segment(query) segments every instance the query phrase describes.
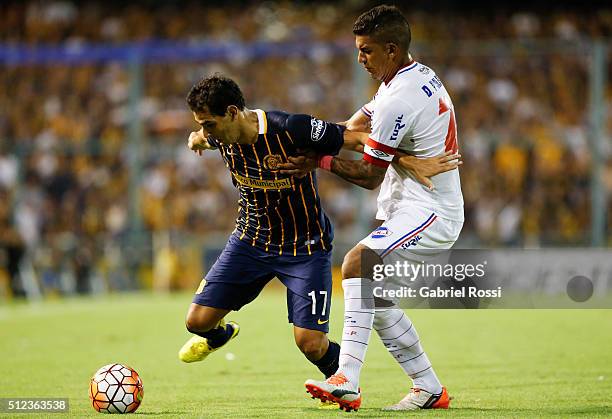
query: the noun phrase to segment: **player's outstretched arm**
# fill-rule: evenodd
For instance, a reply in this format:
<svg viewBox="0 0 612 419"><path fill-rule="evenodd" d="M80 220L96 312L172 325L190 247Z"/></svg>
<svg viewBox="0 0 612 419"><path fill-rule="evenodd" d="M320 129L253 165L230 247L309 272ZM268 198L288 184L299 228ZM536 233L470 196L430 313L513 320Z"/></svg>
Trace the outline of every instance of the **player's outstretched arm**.
<svg viewBox="0 0 612 419"><path fill-rule="evenodd" d="M462 164L460 155L447 152L439 156L428 158L418 158L396 150L393 163L398 164L410 172L414 179L433 191L433 184L429 177L452 170ZM373 172L372 164L367 162L363 165L355 165L360 160L346 160L334 158L337 160L352 163L339 163L338 175L355 184L370 189L376 188L382 180L377 183L377 179ZM323 158L331 160L331 156L317 156L316 152L309 151L300 156L289 156L288 162L281 164L279 168L281 173L298 177L303 177L320 165ZM363 153L369 134L361 132L354 132L347 129L343 132L343 148ZM348 167L353 167L352 172ZM381 171L384 177L384 170Z"/></svg>
<svg viewBox="0 0 612 419"><path fill-rule="evenodd" d="M365 160L347 160L335 157L327 156L323 156L322 159L330 159L329 163L325 162L320 162L319 167L326 168L340 177L354 184L370 190L377 188L382 182L386 173L387 167L381 167L368 162Z"/></svg>
<svg viewBox="0 0 612 419"><path fill-rule="evenodd" d="M460 153L454 154L449 150L441 155L429 158L418 158L414 156L397 151L392 162L399 165L410 172L414 179L431 190L435 188L430 178L436 175L455 169L463 164Z"/></svg>
<svg viewBox="0 0 612 419"><path fill-rule="evenodd" d="M328 155L318 156L313 153L308 153L304 155L288 157L288 162L279 165L280 173L300 177L319 167L331 171L346 180L352 183L367 189L374 189L382 183L386 171L386 167L382 167L369 163L364 160L348 160L335 157Z"/></svg>

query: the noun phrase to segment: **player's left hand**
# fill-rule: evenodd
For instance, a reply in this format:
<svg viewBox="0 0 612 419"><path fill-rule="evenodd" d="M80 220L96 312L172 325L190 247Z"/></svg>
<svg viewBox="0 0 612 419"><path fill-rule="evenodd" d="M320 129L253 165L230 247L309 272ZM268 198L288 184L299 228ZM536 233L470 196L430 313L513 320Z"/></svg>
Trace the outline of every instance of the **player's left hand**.
<svg viewBox="0 0 612 419"><path fill-rule="evenodd" d="M453 170L459 167L462 163L460 154L448 151L440 155L429 158L417 158L413 156L401 153L397 153L394 159L394 163L396 163L408 170L415 180L427 187L428 189L433 190L434 186L430 178L438 174Z"/></svg>
<svg viewBox="0 0 612 419"><path fill-rule="evenodd" d="M316 154L310 152L305 154L297 156L289 156L287 162L279 164L280 173L282 174L294 176L298 178L305 177L308 173L317 168L317 158Z"/></svg>

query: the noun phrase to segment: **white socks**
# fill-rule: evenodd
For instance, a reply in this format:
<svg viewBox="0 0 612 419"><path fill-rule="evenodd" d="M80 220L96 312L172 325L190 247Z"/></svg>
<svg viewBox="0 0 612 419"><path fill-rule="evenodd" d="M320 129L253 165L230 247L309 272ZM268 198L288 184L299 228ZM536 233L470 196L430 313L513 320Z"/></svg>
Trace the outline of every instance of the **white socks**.
<svg viewBox="0 0 612 419"><path fill-rule="evenodd" d="M389 352L413 381L415 387L425 390L433 394L441 394L442 386L435 373L430 362L421 345L419 337L411 321L401 309L374 309L374 302L372 290L372 281L364 278L350 278L342 281L344 291L345 309L345 316L338 371L343 373L356 390L359 386L360 372L364 362L371 333L372 327L376 329L383 343Z"/></svg>
<svg viewBox="0 0 612 419"><path fill-rule="evenodd" d="M342 281L344 291L345 309L344 308L345 315L339 362L339 372L342 372L350 382L357 389L359 385L359 378L361 369L363 365L371 333L374 317L374 304L372 288L372 280L363 278L350 278Z"/></svg>
<svg viewBox="0 0 612 419"><path fill-rule="evenodd" d="M420 340L415 328L410 320L401 309L376 309L373 325L380 337L383 343L389 352L413 381L415 387L425 390L433 394L440 394L442 390L442 386L435 373L428 358L420 344Z"/></svg>

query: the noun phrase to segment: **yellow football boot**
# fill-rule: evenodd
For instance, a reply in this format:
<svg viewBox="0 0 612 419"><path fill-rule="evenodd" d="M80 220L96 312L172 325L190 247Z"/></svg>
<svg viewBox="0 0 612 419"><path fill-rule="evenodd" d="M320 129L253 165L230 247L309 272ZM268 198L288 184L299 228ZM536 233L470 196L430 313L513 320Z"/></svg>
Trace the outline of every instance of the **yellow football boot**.
<svg viewBox="0 0 612 419"><path fill-rule="evenodd" d="M216 348L211 348L208 344L207 339L196 335L189 339L182 347L179 351L178 356L181 361L188 363L202 361L210 354L224 346L238 335L240 328L238 324L230 320L226 326L224 320L220 320L219 326L226 328L229 324L233 329L232 336L222 345Z"/></svg>
<svg viewBox="0 0 612 419"><path fill-rule="evenodd" d="M319 404L317 406L318 409L327 410L335 409L339 409L339 404L335 402L331 401L323 401L319 400Z"/></svg>

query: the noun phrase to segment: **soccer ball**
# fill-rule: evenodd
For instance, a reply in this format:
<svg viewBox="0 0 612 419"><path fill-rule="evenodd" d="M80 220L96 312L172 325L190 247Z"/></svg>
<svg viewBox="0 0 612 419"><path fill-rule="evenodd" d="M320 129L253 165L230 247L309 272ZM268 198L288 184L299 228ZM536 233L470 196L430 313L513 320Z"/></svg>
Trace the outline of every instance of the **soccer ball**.
<svg viewBox="0 0 612 419"><path fill-rule="evenodd" d="M91 379L89 389L89 397L95 410L102 413L132 413L136 411L140 404L143 398L143 384L137 372L130 367L120 364L109 364L100 368Z"/></svg>

